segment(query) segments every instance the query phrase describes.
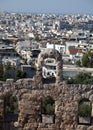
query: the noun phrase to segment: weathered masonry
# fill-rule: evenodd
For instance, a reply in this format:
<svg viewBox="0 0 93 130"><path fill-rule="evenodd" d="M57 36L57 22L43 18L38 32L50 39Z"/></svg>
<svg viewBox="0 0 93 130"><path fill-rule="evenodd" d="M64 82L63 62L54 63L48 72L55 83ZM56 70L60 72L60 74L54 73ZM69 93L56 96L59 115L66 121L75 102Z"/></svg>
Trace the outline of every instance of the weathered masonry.
<svg viewBox="0 0 93 130"><path fill-rule="evenodd" d="M47 51L41 53L38 58L38 67L36 75L33 79L21 79L15 82L10 82L8 81L4 82L0 82L0 130L93 130L93 85L68 85L63 81L62 80L62 63L61 56L57 51L53 50L45 50ZM57 72L56 83L48 84L43 84L42 79L42 67L44 59L48 57L51 57L56 59L57 65L56 70ZM18 106L18 116L16 120L7 120L6 114L5 113L7 109L7 100L11 95L17 98ZM42 101L44 97L48 98L53 100L47 104L44 105L50 105L50 111L53 113L49 114L49 108L47 112L47 110L42 111L42 107L44 107ZM81 108L81 107L84 106L87 108L89 108L85 116ZM51 109L51 108L53 104L53 109Z"/></svg>

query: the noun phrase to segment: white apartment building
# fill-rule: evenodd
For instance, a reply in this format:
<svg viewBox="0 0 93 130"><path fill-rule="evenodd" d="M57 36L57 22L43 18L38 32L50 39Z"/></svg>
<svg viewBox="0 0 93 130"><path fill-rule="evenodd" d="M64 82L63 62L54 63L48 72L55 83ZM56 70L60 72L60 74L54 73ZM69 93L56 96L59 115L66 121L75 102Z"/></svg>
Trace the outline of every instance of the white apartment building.
<svg viewBox="0 0 93 130"><path fill-rule="evenodd" d="M43 78L56 77L56 63L55 59L51 58L48 58L44 60L44 66L42 68L42 72Z"/></svg>
<svg viewBox="0 0 93 130"><path fill-rule="evenodd" d="M55 49L59 51L60 53L65 54L66 52L66 48L65 44L61 44L51 43L48 42L46 45L46 48Z"/></svg>
<svg viewBox="0 0 93 130"><path fill-rule="evenodd" d="M14 58L10 57L12 58L9 57L7 58L3 58L2 60L2 64L7 65L7 63L9 63L13 66L19 66L20 64L20 59L18 58Z"/></svg>

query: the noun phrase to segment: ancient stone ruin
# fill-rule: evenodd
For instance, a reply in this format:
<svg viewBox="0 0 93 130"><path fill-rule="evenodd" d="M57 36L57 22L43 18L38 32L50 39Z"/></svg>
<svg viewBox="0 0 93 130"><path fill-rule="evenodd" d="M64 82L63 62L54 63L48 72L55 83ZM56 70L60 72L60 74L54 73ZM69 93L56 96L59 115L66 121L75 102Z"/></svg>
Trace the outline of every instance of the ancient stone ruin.
<svg viewBox="0 0 93 130"><path fill-rule="evenodd" d="M32 79L22 79L15 81L17 82L13 82L10 80L5 81L7 82L0 82L0 130L93 130L93 85L67 85L64 80L63 82L62 79L62 63L61 56L59 52L55 50L46 50L45 52L41 52L38 58L38 66L36 76ZM56 83L48 84L43 84L42 79L42 67L44 59L48 57L57 59L56 60L57 64L56 70L57 72ZM10 94L11 95L16 96L18 103L18 117L16 121L7 122L5 114L6 108L7 107L5 102L5 98L6 100ZM44 97L48 97L50 96L54 101L54 114L50 115L42 113L42 100ZM91 112L87 119L86 118L82 119L82 117L79 117L79 105L82 100L89 102L86 104L90 104L91 108Z"/></svg>

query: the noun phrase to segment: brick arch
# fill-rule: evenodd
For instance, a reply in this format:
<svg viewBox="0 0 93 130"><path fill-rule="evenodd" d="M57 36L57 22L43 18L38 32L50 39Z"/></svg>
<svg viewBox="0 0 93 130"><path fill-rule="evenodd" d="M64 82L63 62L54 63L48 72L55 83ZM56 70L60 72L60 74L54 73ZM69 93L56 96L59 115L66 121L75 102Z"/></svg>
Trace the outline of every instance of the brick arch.
<svg viewBox="0 0 93 130"><path fill-rule="evenodd" d="M55 59L57 64L56 67L56 82L57 84L61 82L62 82L63 76L63 67L62 56L57 50L53 49L46 49L46 50L40 53L38 57L37 64L37 74L40 78L41 76L41 81L42 79L42 67L44 63L44 59L49 58L54 58Z"/></svg>

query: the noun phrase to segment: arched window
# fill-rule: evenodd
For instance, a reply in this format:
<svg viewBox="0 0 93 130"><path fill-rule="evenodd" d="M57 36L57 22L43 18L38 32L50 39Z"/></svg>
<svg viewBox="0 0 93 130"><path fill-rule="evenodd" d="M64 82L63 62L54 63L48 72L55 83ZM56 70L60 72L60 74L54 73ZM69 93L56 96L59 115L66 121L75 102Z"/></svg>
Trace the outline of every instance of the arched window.
<svg viewBox="0 0 93 130"><path fill-rule="evenodd" d="M13 128L11 129L15 128L15 122L19 121L18 120L18 111L19 113L18 106L18 102L17 97L12 95L9 95L5 97L4 102L4 130L8 130L6 129L7 125L9 129Z"/></svg>
<svg viewBox="0 0 93 130"><path fill-rule="evenodd" d="M43 97L42 102L42 122L45 123L54 123L55 121L54 122L55 114L55 102L52 97L48 96L47 97Z"/></svg>
<svg viewBox="0 0 93 130"><path fill-rule="evenodd" d="M43 77L46 77L44 78L49 77L53 77L53 74L55 78L56 76L56 84L60 84L58 83L62 82L63 78L63 67L62 56L57 50L53 49L45 49L45 51L41 52L38 57L37 64L37 76L38 76L40 81L38 82L41 82ZM43 69L43 76L42 73L42 68L44 65L44 63L46 61L46 63L45 67ZM56 61L56 62L55 66L54 63L52 62ZM49 59L50 60L45 61L47 60L45 59ZM52 66L48 66L51 64ZM49 67L49 69L47 68Z"/></svg>
<svg viewBox="0 0 93 130"><path fill-rule="evenodd" d="M91 124L91 113L92 109L91 106L91 102L87 99L83 99L81 100L80 101L78 107L78 123L81 124Z"/></svg>
<svg viewBox="0 0 93 130"><path fill-rule="evenodd" d="M42 67L42 73L43 79L43 83L55 83L56 81L56 60L53 58L46 58L45 60L44 58L44 63Z"/></svg>

